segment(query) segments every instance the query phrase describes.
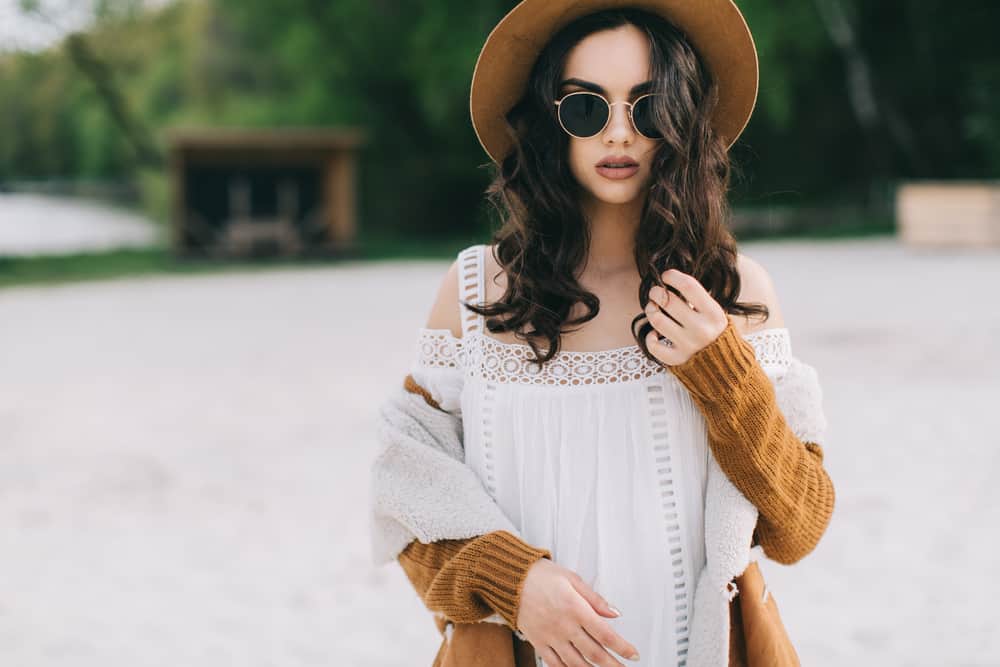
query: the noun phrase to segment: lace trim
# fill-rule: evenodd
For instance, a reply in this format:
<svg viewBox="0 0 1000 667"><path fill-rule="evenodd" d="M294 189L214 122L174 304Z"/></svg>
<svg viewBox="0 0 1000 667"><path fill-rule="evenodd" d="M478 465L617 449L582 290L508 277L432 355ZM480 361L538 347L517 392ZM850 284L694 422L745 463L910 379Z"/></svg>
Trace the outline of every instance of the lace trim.
<svg viewBox="0 0 1000 667"><path fill-rule="evenodd" d="M783 370L788 368L793 358L789 331L785 326L759 330L743 336L744 340L750 343L754 349L755 355L762 367L766 370Z"/></svg>
<svg viewBox="0 0 1000 667"><path fill-rule="evenodd" d="M492 382L544 385L584 385L621 383L641 380L666 371L664 367L645 357L638 345L595 351L559 351L540 370L533 360L534 354L527 344L501 342L479 331L471 331L466 337L456 338L449 329L433 329L421 328L418 335L417 362L419 366L437 368L465 368L472 377L477 375ZM760 330L742 336L751 345L759 362L764 369L773 372L788 369L793 357L788 329L782 327Z"/></svg>
<svg viewBox="0 0 1000 667"><path fill-rule="evenodd" d="M417 367L434 368L459 368L458 352L462 339L454 337L449 329L434 329L420 328L416 348L416 363Z"/></svg>
<svg viewBox="0 0 1000 667"><path fill-rule="evenodd" d="M665 371L664 367L645 357L637 345L607 350L586 352L560 350L540 368L534 361L534 354L529 345L516 343L505 343L479 333L478 342L479 363L473 364L469 370L471 375L478 375L490 382L544 385L582 385L620 383L644 379Z"/></svg>

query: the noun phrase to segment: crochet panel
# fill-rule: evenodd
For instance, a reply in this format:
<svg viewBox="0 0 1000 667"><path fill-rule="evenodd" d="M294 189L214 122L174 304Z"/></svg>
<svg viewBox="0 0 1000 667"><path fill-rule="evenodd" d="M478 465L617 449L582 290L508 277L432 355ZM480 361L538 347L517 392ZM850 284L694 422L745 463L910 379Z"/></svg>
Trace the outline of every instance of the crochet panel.
<svg viewBox="0 0 1000 667"><path fill-rule="evenodd" d="M527 344L502 342L474 329L463 338L456 338L449 329L434 329L420 328L418 335L415 368L455 369L491 382L542 385L584 385L621 383L642 380L666 371L665 367L646 357L637 345L598 351L559 351L541 368L533 361L534 353ZM788 329L782 327L756 331L742 337L753 347L757 360L772 380L782 377L792 364L793 357Z"/></svg>
<svg viewBox="0 0 1000 667"><path fill-rule="evenodd" d="M645 357L637 345L593 352L560 350L540 368L534 361L534 353L527 344L506 343L481 334L473 334L479 338L477 348L478 362L470 367L469 372L491 382L542 385L584 385L620 383L644 379L665 371L664 367Z"/></svg>
<svg viewBox="0 0 1000 667"><path fill-rule="evenodd" d="M449 329L437 329L419 328L415 364L425 368L458 368L460 363L458 358L463 339L455 337Z"/></svg>
<svg viewBox="0 0 1000 667"><path fill-rule="evenodd" d="M743 336L744 340L750 343L754 350L755 356L762 367L770 374L776 374L787 369L793 358L789 331L785 326L754 331Z"/></svg>
<svg viewBox="0 0 1000 667"><path fill-rule="evenodd" d="M410 372L416 382L429 391L432 397L442 409L456 416L461 416L461 393L464 383L461 358L462 339L454 337L449 329L434 329L420 328Z"/></svg>

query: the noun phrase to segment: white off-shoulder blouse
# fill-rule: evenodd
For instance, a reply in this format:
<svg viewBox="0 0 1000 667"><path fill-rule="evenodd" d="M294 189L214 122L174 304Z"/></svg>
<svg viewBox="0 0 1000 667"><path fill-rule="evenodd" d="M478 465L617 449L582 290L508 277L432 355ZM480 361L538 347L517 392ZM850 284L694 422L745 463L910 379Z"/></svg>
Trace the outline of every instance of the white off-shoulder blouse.
<svg viewBox="0 0 1000 667"><path fill-rule="evenodd" d="M539 371L528 345L502 342L485 333L484 318L456 304L462 313L462 338L457 338L447 329L420 328L411 373L447 411L462 418L465 460L526 541L551 551L554 561L574 571L623 613L607 622L639 650L641 665L686 665L694 586L705 563L704 516L709 451L705 421L685 387L665 368L646 358L638 345L594 352L560 351ZM767 375L776 382L793 359L787 328L770 328L745 335ZM486 245L474 245L459 252L459 299L482 304Z"/></svg>

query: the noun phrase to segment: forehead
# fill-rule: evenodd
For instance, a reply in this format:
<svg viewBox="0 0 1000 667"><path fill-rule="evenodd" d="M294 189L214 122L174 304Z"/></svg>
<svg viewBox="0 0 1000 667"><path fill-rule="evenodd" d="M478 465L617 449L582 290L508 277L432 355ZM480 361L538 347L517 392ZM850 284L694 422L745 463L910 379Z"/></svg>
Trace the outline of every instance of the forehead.
<svg viewBox="0 0 1000 667"><path fill-rule="evenodd" d="M600 31L583 38L568 54L562 79L579 78L599 84L613 95L626 95L631 87L648 79L650 74L648 40L645 34L633 25L626 25L613 29Z"/></svg>

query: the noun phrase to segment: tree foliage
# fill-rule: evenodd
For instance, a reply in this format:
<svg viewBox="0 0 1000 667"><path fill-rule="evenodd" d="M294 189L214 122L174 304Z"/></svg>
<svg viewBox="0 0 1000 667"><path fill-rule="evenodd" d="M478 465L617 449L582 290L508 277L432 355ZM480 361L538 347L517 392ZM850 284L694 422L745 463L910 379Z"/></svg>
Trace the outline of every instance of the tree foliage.
<svg viewBox="0 0 1000 667"><path fill-rule="evenodd" d="M492 27L515 3L497 0L337 0L180 0L155 11L140 11L136 0L101 0L96 24L83 36L93 55L108 67L110 81L137 127L161 151L164 128L187 125L249 126L348 125L365 127L369 138L361 163L361 216L368 229L449 232L483 223L482 192L487 182L486 155L478 145L468 117L469 82L480 46ZM1000 17L1000 4L987 0L864 3L859 0L740 0L760 53L761 85L756 113L733 154L740 174L733 191L737 204L836 199L881 204L894 182L904 178L991 178L1000 168L1000 59L992 32ZM0 180L52 178L136 179L143 157L98 85L74 62L69 40L45 52L0 55Z"/></svg>

